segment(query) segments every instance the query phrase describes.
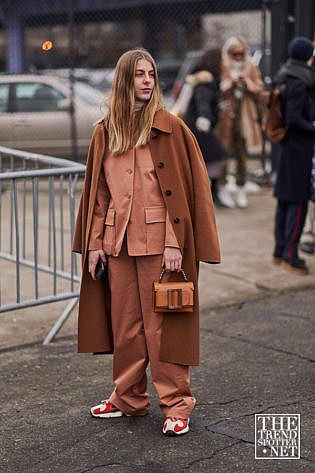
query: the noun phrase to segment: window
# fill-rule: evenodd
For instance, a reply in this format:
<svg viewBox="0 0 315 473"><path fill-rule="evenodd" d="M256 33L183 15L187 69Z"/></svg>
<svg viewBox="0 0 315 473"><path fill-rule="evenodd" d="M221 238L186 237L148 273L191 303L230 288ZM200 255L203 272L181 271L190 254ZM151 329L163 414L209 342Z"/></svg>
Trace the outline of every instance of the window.
<svg viewBox="0 0 315 473"><path fill-rule="evenodd" d="M9 95L9 84L0 84L0 113L5 113L8 111Z"/></svg>
<svg viewBox="0 0 315 473"><path fill-rule="evenodd" d="M74 91L77 96L82 100L83 100L89 104L89 105L93 105L100 106L104 99L104 94L96 89L94 89L86 84L85 84L81 82L75 82L74 87Z"/></svg>
<svg viewBox="0 0 315 473"><path fill-rule="evenodd" d="M41 112L58 111L58 102L66 98L63 94L56 89L46 84L35 82L30 82L26 83L20 83L16 84L16 112Z"/></svg>

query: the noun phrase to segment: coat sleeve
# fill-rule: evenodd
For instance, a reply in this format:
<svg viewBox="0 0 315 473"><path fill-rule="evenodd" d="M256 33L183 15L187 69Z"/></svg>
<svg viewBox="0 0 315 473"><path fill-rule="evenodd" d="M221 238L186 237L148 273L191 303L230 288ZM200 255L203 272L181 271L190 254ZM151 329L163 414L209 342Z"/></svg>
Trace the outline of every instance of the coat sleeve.
<svg viewBox="0 0 315 473"><path fill-rule="evenodd" d="M249 92L258 98L262 97L264 90L264 86L259 69L254 64L251 69L250 73L246 78L245 76L245 81L247 88L248 92Z"/></svg>
<svg viewBox="0 0 315 473"><path fill-rule="evenodd" d="M76 220L74 234L72 244L72 250L82 254L84 260L88 245L90 234L92 220L101 167L103 161L105 150L105 136L103 123L99 123L95 129L92 137L87 158L85 178Z"/></svg>
<svg viewBox="0 0 315 473"><path fill-rule="evenodd" d="M215 119L212 108L212 104L215 97L215 91L207 84L201 84L196 86L194 92L193 99L195 103L196 115L197 117L201 116L209 119L212 125Z"/></svg>
<svg viewBox="0 0 315 473"><path fill-rule="evenodd" d="M105 218L106 210L108 207L110 197L108 189L106 183L103 166L102 165L100 172L97 188L96 198L94 206L91 228L88 250L99 250L103 248L103 242L105 223Z"/></svg>
<svg viewBox="0 0 315 473"><path fill-rule="evenodd" d="M295 80L291 82L293 83L287 85L287 89L284 90L283 96L285 104L285 121L286 125L292 129L296 129L300 130L309 131L315 133L315 127L311 120L307 120L305 116L304 109L304 104L308 97L308 93L306 85L300 80Z"/></svg>

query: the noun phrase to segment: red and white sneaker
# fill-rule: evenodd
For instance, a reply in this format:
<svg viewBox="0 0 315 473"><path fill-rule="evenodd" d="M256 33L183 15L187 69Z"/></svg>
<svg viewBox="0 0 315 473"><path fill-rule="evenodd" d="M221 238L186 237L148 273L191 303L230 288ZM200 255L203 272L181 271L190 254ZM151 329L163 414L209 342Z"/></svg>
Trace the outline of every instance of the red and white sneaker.
<svg viewBox="0 0 315 473"><path fill-rule="evenodd" d="M100 404L95 406L90 409L92 416L100 418L109 418L120 417L124 415L124 413L110 402L109 400L102 400Z"/></svg>
<svg viewBox="0 0 315 473"><path fill-rule="evenodd" d="M190 418L186 419L171 417L166 417L166 419L163 426L163 430L162 431L164 435L171 436L182 435L188 433L189 429L189 419Z"/></svg>

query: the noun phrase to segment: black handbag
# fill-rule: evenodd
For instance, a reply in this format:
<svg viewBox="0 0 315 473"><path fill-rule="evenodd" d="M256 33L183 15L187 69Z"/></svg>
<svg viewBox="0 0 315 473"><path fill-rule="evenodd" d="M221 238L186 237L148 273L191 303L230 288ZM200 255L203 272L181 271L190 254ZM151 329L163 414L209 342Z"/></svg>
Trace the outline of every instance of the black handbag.
<svg viewBox="0 0 315 473"><path fill-rule="evenodd" d="M96 265L95 270L95 279L97 280L101 279L104 275L106 270L106 267L100 257Z"/></svg>

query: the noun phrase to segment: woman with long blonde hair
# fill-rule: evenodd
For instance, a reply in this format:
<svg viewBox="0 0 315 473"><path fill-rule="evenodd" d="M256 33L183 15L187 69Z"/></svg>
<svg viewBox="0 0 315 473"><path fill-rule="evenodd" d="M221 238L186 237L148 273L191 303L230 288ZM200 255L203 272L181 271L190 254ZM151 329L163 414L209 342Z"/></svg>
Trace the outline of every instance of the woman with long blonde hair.
<svg viewBox="0 0 315 473"><path fill-rule="evenodd" d="M158 77L157 69L152 57L147 51L140 49L125 53L121 56L117 64L111 92L109 96L108 105L109 109L105 119L109 137L109 147L113 153L122 153L128 150L134 140L136 133L137 137L136 146L142 146L148 143L154 116L157 110L163 108L163 100L158 81L153 89L145 108L143 102L138 100L134 93L134 79L136 71L135 68L139 60L151 62L152 66L152 78ZM135 113L141 111L140 115Z"/></svg>
<svg viewBox="0 0 315 473"><path fill-rule="evenodd" d="M160 407L165 416L162 432L166 435L181 435L189 432L189 418L196 401L190 390L189 366L199 364L198 261L217 263L220 259L218 241L209 182L201 153L194 137L184 123L164 109L155 61L147 50L139 48L125 52L118 61L106 115L94 130L87 159L86 174L73 241L73 251L82 253L82 277L79 306L78 348L80 352L113 353L113 378L115 387L109 398L91 408L91 415L100 418L147 415L150 408L150 400L147 391L147 367L149 363L153 382L158 394ZM161 269L165 270L166 280L181 281L182 267L195 287L193 312L155 312L152 303L152 284L159 279ZM99 268L102 264L105 270L99 278ZM176 305L182 307L179 299Z"/></svg>
<svg viewBox="0 0 315 473"><path fill-rule="evenodd" d="M264 86L260 71L250 55L246 41L241 36L233 36L226 41L222 49L222 73L220 87L221 93L219 118L216 130L219 138L225 149L229 151L234 162L236 190L235 196L232 196L227 180L227 176L229 172L229 164L227 159L224 164L219 195L220 200L228 207L232 208L236 205L241 208L248 208L248 203L246 183L247 177L247 162L249 153L260 153L262 149L262 134L259 122L259 110L264 91Z"/></svg>

